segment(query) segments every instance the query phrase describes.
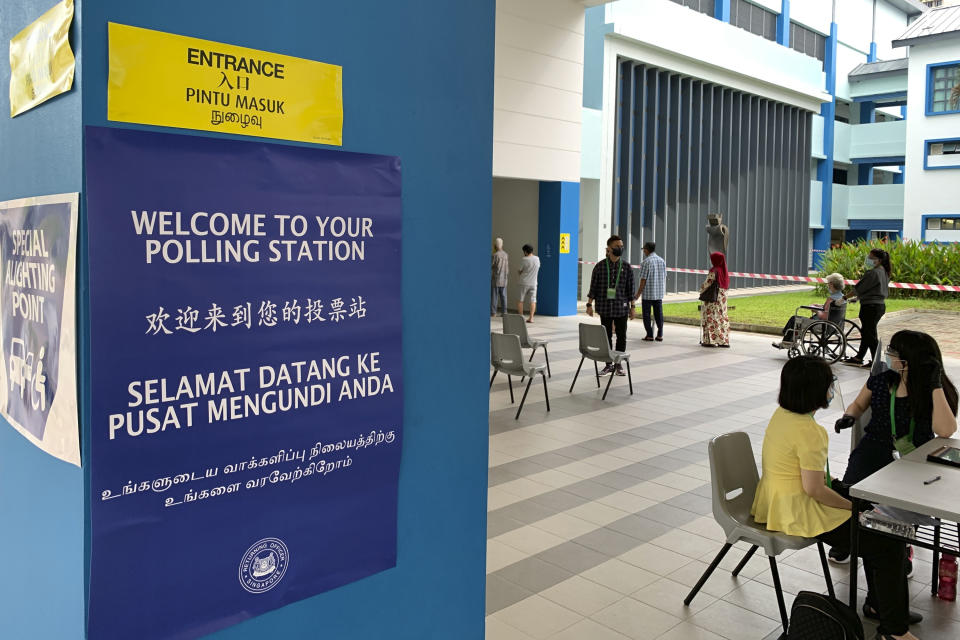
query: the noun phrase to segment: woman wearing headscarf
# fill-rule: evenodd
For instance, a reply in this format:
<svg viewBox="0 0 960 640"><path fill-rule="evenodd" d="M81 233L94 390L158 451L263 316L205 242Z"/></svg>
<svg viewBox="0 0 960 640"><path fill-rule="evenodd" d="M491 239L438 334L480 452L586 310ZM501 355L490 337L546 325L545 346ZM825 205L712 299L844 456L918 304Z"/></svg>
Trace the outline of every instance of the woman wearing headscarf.
<svg viewBox="0 0 960 640"><path fill-rule="evenodd" d="M724 255L719 252L714 252L710 254L712 266L705 280L700 289L702 303L701 318L701 345L705 347L718 347L729 348L729 319L727 313L727 291L729 287L729 276Z"/></svg>

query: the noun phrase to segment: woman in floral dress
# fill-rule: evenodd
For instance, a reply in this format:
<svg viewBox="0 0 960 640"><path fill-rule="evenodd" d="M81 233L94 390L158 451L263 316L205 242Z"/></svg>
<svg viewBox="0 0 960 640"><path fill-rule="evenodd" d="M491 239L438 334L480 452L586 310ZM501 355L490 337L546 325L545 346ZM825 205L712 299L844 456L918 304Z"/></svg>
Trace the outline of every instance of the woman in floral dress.
<svg viewBox="0 0 960 640"><path fill-rule="evenodd" d="M716 302L706 302L702 303L701 320L701 345L705 347L718 347L729 348L729 319L727 313L727 290L729 286L729 277L724 254L719 252L710 253L710 259L713 266L700 289L702 293L716 281L719 288Z"/></svg>

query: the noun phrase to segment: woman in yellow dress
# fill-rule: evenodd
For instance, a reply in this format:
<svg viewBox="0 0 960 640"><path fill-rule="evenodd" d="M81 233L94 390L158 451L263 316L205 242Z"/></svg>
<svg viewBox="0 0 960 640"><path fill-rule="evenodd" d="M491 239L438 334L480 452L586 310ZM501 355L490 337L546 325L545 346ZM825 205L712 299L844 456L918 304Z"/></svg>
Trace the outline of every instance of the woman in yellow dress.
<svg viewBox="0 0 960 640"><path fill-rule="evenodd" d="M831 480L825 472L828 454L828 436L826 430L815 421L813 415L819 409L828 407L834 396L834 376L828 364L815 356L799 356L787 362L782 370L778 406L767 427L762 448L762 473L751 512L757 522L766 525L768 529L802 537L817 538L830 545L849 549L851 502L830 487ZM917 640L908 628L910 620L908 608L908 593L904 562L905 543L862 529L858 538L860 555L864 560L868 591L865 608L881 619L877 637L883 640L896 639Z"/></svg>

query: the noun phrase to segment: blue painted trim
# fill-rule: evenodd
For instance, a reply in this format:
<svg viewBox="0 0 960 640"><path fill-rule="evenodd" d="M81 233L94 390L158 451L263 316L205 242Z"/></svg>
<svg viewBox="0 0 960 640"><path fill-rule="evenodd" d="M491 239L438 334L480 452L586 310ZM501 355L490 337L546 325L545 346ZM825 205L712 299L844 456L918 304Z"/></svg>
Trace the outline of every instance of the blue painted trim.
<svg viewBox="0 0 960 640"><path fill-rule="evenodd" d="M731 0L716 0L715 5L715 12L714 16L716 19L726 23L730 23L731 15Z"/></svg>
<svg viewBox="0 0 960 640"><path fill-rule="evenodd" d="M901 117L902 119L906 119L907 115L907 106L905 103L901 105L901 110L900 108L901 113Z"/></svg>
<svg viewBox="0 0 960 640"><path fill-rule="evenodd" d="M923 147L923 167L924 171L937 170L947 170L960 169L960 154L957 154L956 160L957 164L953 165L941 166L933 167L928 165L928 161L930 145L934 143L949 142L953 142L960 143L960 137L953 138L929 139L924 140Z"/></svg>
<svg viewBox="0 0 960 640"><path fill-rule="evenodd" d="M873 167L870 165L864 165L862 164L858 166L858 185L873 185Z"/></svg>
<svg viewBox="0 0 960 640"><path fill-rule="evenodd" d="M926 243L926 221L930 218L949 218L957 220L960 220L960 214L947 213L945 214L921 214L921 241ZM930 241L940 244L954 244L954 243L943 241Z"/></svg>
<svg viewBox="0 0 960 640"><path fill-rule="evenodd" d="M954 114L960 113L960 109L934 112L932 110L933 93L932 86L932 75L934 70L941 67L949 66L960 65L960 60L956 60L938 63L933 63L926 65L925 108L925 116L934 116Z"/></svg>
<svg viewBox="0 0 960 640"><path fill-rule="evenodd" d="M905 103L907 96L906 90L901 92L893 92L881 94L873 94L862 96L853 97L853 102L857 103L864 102L869 102L882 103L886 106L891 106L891 103L903 101ZM892 105L896 107L901 105Z"/></svg>
<svg viewBox="0 0 960 640"><path fill-rule="evenodd" d="M899 173L895 173L893 176L893 184L904 184L904 165L899 165Z"/></svg>
<svg viewBox="0 0 960 640"><path fill-rule="evenodd" d="M869 46L869 52L867 56L867 62L876 62L878 58L877 57L877 42L871 42Z"/></svg>
<svg viewBox="0 0 960 640"><path fill-rule="evenodd" d="M825 50L824 67L826 75L826 90L832 97L831 101L821 105L821 114L824 119L824 149L825 159L818 161L817 178L822 183L821 206L821 229L814 229L813 248L818 251L814 254L814 267L819 269L826 252L830 247L832 226L832 194L835 134L837 47L838 42L836 22L830 24L830 33L825 42Z"/></svg>
<svg viewBox="0 0 960 640"><path fill-rule="evenodd" d="M781 11L777 17L776 32L776 39L777 43L786 47L790 47L790 0L782 0Z"/></svg>
<svg viewBox="0 0 960 640"><path fill-rule="evenodd" d="M874 123L875 121L875 116L876 104L872 101L863 101L859 103L859 124Z"/></svg>
<svg viewBox="0 0 960 640"><path fill-rule="evenodd" d="M854 218L848 220L848 230L855 231L895 231L901 234L903 227L903 223L902 219L884 219Z"/></svg>
<svg viewBox="0 0 960 640"><path fill-rule="evenodd" d="M900 165L905 163L905 156L891 156L889 157L875 157L853 158L851 159L851 163L855 165L890 166L895 165Z"/></svg>

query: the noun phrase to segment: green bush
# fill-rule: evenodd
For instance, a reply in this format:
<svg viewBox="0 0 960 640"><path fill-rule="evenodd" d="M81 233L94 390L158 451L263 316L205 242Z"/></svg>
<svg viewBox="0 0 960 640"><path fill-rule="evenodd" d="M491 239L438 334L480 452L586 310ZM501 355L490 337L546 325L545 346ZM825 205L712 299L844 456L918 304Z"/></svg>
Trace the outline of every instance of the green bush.
<svg viewBox="0 0 960 640"><path fill-rule="evenodd" d="M892 271L891 281L896 282L949 285L960 285L960 243L942 244L905 241L886 242L879 240L866 241L862 240L853 243L846 243L825 253L823 266L818 275L822 277L833 272L841 273L846 279L859 279L864 271L864 260L871 249L878 248L888 251L890 255ZM954 292L938 292L891 288L889 297L902 298L929 297L936 298L960 296ZM820 285L817 290L825 294L826 285Z"/></svg>

